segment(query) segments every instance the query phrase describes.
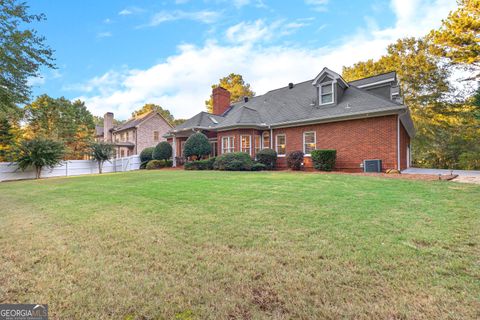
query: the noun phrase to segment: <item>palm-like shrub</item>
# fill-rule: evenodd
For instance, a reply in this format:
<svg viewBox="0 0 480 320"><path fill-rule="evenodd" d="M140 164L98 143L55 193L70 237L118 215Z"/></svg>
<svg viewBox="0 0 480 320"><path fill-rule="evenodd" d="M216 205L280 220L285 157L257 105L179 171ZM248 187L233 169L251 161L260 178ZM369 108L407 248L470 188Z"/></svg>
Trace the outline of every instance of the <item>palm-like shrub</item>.
<svg viewBox="0 0 480 320"><path fill-rule="evenodd" d="M153 159L156 160L167 160L171 158L172 154L172 147L169 142L164 141L157 144L157 145L153 151Z"/></svg>
<svg viewBox="0 0 480 320"><path fill-rule="evenodd" d="M113 157L115 152L115 148L114 145L108 143L102 142L97 142L90 145L91 152L92 157L98 164L99 173L101 174L102 173L103 165L105 161L109 161Z"/></svg>
<svg viewBox="0 0 480 320"><path fill-rule="evenodd" d="M62 143L57 141L39 138L21 142L19 153L17 160L18 167L23 171L30 167L35 167L36 179L40 179L42 167L46 167L53 168L61 162L65 153L65 149Z"/></svg>
<svg viewBox="0 0 480 320"><path fill-rule="evenodd" d="M211 154L211 146L207 137L207 136L202 133L195 133L188 138L185 143L184 149L184 153L185 157L190 157L195 156L197 160L201 159L202 157Z"/></svg>

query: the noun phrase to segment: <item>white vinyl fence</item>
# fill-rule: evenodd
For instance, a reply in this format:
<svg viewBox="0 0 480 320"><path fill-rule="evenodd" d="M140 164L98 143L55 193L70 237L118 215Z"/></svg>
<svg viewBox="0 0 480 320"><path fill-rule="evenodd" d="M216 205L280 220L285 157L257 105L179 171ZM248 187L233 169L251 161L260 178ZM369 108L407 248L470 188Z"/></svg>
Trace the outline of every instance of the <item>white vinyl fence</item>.
<svg viewBox="0 0 480 320"><path fill-rule="evenodd" d="M42 178L49 177L72 176L88 174L98 174L98 165L96 161L92 160L69 160L64 162L53 168L46 168L42 169L41 176ZM141 161L138 155L109 160L112 162L105 162L103 166L103 172L121 172L135 170L139 169ZM35 172L33 168L30 168L22 172L15 163L4 162L0 162L0 181L12 180L29 179L35 178Z"/></svg>

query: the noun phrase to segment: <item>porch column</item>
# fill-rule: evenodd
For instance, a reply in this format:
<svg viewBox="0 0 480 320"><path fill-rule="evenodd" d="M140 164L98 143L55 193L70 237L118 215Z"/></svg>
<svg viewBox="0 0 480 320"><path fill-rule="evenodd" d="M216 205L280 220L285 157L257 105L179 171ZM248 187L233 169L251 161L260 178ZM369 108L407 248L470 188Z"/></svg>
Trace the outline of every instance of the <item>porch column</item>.
<svg viewBox="0 0 480 320"><path fill-rule="evenodd" d="M173 135L172 146L173 151L172 155L173 159L173 163L172 166L175 167L176 167L176 158L177 150L176 143L176 139L175 135Z"/></svg>

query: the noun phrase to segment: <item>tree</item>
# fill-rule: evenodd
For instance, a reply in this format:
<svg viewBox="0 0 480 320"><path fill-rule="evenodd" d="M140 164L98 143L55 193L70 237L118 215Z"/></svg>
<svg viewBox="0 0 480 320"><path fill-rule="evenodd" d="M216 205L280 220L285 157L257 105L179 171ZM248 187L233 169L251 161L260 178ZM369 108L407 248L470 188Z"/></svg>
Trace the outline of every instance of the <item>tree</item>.
<svg viewBox="0 0 480 320"><path fill-rule="evenodd" d="M17 137L15 128L12 125L9 120L5 117L1 118L0 116L0 162L6 161L10 161L14 151L16 144Z"/></svg>
<svg viewBox="0 0 480 320"><path fill-rule="evenodd" d="M28 140L22 142L20 148L19 156L17 160L18 167L23 171L32 166L35 168L36 178L40 178L42 167L48 167L53 168L61 162L65 151L62 143L52 140L37 138L36 139Z"/></svg>
<svg viewBox="0 0 480 320"><path fill-rule="evenodd" d="M115 146L111 144L103 142L95 142L90 145L92 158L98 163L99 173L102 174L103 165L105 161L109 161L114 156L115 152Z"/></svg>
<svg viewBox="0 0 480 320"><path fill-rule="evenodd" d="M154 111L158 112L160 114L170 123L174 122L175 119L169 110L163 108L159 105L149 103L144 105L141 109L137 110L132 113L132 117L134 117L134 118L149 112Z"/></svg>
<svg viewBox="0 0 480 320"><path fill-rule="evenodd" d="M198 132L191 135L186 141L184 147L184 153L185 157L194 157L198 160L207 155L211 154L211 147L207 136L202 133Z"/></svg>
<svg viewBox="0 0 480 320"><path fill-rule="evenodd" d="M52 98L47 95L42 95L30 104L25 106L25 118L27 122L25 129L25 134L27 138L41 137L63 142L67 149L67 159L80 159L89 152L89 146L94 137L94 126L93 117L86 107L83 101L77 100L72 103L71 101L62 97L56 99Z"/></svg>
<svg viewBox="0 0 480 320"><path fill-rule="evenodd" d="M165 141L158 143L154 150L152 155L154 160L167 160L171 158L172 156L172 146L167 142Z"/></svg>
<svg viewBox="0 0 480 320"><path fill-rule="evenodd" d="M42 21L46 19L45 14L30 14L27 12L28 6L23 2L19 3L15 0L2 0L0 6L0 104L3 111L10 109L17 113L16 103L27 103L31 93L31 89L28 83L29 78L39 76L39 70L42 66L52 68L54 68L53 59L53 51L45 43L45 38L41 36L33 29L21 29L31 23Z"/></svg>
<svg viewBox="0 0 480 320"><path fill-rule="evenodd" d="M480 64L480 1L476 0L458 0L458 6L457 10L450 12L449 16L442 22L442 26L437 30L433 30L429 35L433 41L434 51L437 55L448 58L454 64L461 64L470 65L479 68Z"/></svg>
<svg viewBox="0 0 480 320"><path fill-rule="evenodd" d="M234 102L238 101L244 97L252 97L256 94L251 89L249 84L244 82L243 76L239 74L232 73L227 76L220 79L218 84L211 85L212 89L214 89L221 86L229 91L231 95L229 101ZM211 94L209 100L206 100L205 102L208 112L212 112L213 106L213 97Z"/></svg>

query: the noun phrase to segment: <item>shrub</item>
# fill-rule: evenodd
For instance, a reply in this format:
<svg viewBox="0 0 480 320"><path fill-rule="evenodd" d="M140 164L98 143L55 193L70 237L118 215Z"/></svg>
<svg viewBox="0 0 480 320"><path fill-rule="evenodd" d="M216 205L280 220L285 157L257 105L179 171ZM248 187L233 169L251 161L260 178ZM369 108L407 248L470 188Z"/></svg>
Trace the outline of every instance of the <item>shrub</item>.
<svg viewBox="0 0 480 320"><path fill-rule="evenodd" d="M184 147L184 157L191 157L195 155L196 159L200 159L204 156L211 154L211 146L207 136L202 133L193 133L186 141Z"/></svg>
<svg viewBox="0 0 480 320"><path fill-rule="evenodd" d="M184 168L186 170L213 170L213 166L216 158L209 158L209 159L194 161L189 162L185 163Z"/></svg>
<svg viewBox="0 0 480 320"><path fill-rule="evenodd" d="M311 156L313 164L315 169L325 171L330 171L334 169L336 161L336 150L315 150L311 152Z"/></svg>
<svg viewBox="0 0 480 320"><path fill-rule="evenodd" d="M91 153L92 158L98 163L99 172L100 174L102 173L103 165L105 161L109 161L114 156L115 152L115 148L113 144L111 144L103 142L95 142L90 145Z"/></svg>
<svg viewBox="0 0 480 320"><path fill-rule="evenodd" d="M152 154L152 158L156 160L167 160L171 158L172 154L172 147L169 142L164 141L157 144L157 145L154 149Z"/></svg>
<svg viewBox="0 0 480 320"><path fill-rule="evenodd" d="M40 178L42 168L45 167L53 168L61 162L65 153L65 149L62 143L55 141L46 139L36 138L36 139L25 141L20 145L19 156L17 160L18 167L23 171L32 165L35 168L36 178Z"/></svg>
<svg viewBox="0 0 480 320"><path fill-rule="evenodd" d="M267 169L266 165L262 163L254 163L251 168L251 171L262 171Z"/></svg>
<svg viewBox="0 0 480 320"><path fill-rule="evenodd" d="M293 170L300 170L302 167L303 162L304 158L304 153L301 151L291 151L287 156L287 166Z"/></svg>
<svg viewBox="0 0 480 320"><path fill-rule="evenodd" d="M144 149L143 149L141 153L140 154L140 159L142 163L144 162L149 163L147 162L153 159L153 155L154 147L149 147Z"/></svg>
<svg viewBox="0 0 480 320"><path fill-rule="evenodd" d="M158 169L164 168L166 165L165 161L161 160L151 160L147 163L146 168L147 170Z"/></svg>
<svg viewBox="0 0 480 320"><path fill-rule="evenodd" d="M248 153L240 152L233 153L227 153L217 157L214 163L213 168L217 170L238 171L250 171L253 164L253 161Z"/></svg>
<svg viewBox="0 0 480 320"><path fill-rule="evenodd" d="M172 167L173 165L173 160L164 160L165 164L165 167Z"/></svg>
<svg viewBox="0 0 480 320"><path fill-rule="evenodd" d="M276 162L277 158L277 154L274 150L270 149L263 149L256 154L256 159L258 163L260 163L264 164L267 170L271 170L274 169Z"/></svg>

